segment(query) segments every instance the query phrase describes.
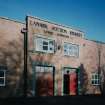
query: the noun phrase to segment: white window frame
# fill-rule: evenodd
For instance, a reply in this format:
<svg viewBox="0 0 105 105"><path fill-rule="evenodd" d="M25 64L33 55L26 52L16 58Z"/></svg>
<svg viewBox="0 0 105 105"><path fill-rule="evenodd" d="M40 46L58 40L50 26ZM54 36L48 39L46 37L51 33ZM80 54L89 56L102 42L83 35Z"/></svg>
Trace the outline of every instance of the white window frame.
<svg viewBox="0 0 105 105"><path fill-rule="evenodd" d="M92 73L91 76L91 84L95 86L100 85L100 77L98 73Z"/></svg>
<svg viewBox="0 0 105 105"><path fill-rule="evenodd" d="M53 66L48 67L50 66L35 66L36 73L40 72L44 73L45 72L49 72L54 73L52 72L53 70Z"/></svg>
<svg viewBox="0 0 105 105"><path fill-rule="evenodd" d="M6 71L4 70L0 70L1 73L1 71L4 72L4 76L2 77L0 77L0 79L3 79L4 81L4 83L2 84L0 84L0 86L5 86L5 82L6 78L5 80L6 76L5 78L6 74Z"/></svg>
<svg viewBox="0 0 105 105"><path fill-rule="evenodd" d="M64 54L65 56L76 57L78 58L79 56L79 45L66 42L64 42ZM75 51L73 48L72 53L71 55L70 53L70 47L77 47L76 50L76 52ZM65 45L67 45L68 46L66 50L67 50L67 54L65 51ZM77 53L78 54L74 54L74 51L76 53Z"/></svg>
<svg viewBox="0 0 105 105"><path fill-rule="evenodd" d="M55 44L54 43L56 42L52 39L40 37L35 37L34 41L35 43L34 42L35 47L35 51L47 53L54 53L54 46ZM43 46L48 46L48 50L43 50ZM49 45L43 45L43 43L44 41L48 43L48 44ZM42 42L38 43L40 44L39 46L37 41L40 40ZM53 43L53 45L50 45L49 43L52 41ZM49 49L52 48L52 50Z"/></svg>

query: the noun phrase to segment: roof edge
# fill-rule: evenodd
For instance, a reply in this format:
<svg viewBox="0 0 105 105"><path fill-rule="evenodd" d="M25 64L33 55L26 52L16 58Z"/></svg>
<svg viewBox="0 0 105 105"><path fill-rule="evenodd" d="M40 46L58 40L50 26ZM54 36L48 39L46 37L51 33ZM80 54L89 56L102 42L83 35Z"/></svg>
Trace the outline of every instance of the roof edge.
<svg viewBox="0 0 105 105"><path fill-rule="evenodd" d="M15 22L23 24L26 24L23 22L21 22L17 20L11 19L7 17L0 16L1 19L3 19Z"/></svg>
<svg viewBox="0 0 105 105"><path fill-rule="evenodd" d="M97 43L101 44L105 44L105 42L96 40L93 40L85 38L85 40L91 41Z"/></svg>

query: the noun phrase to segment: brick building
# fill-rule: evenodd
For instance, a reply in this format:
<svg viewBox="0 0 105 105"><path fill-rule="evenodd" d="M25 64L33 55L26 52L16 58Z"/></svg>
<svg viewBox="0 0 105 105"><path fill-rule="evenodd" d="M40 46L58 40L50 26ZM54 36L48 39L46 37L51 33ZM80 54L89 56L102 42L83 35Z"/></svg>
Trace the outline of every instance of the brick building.
<svg viewBox="0 0 105 105"><path fill-rule="evenodd" d="M58 95L62 96L66 95L70 95L93 94L101 94L100 89L100 87L99 89L101 83L99 74L101 70L105 67L105 43L100 42L96 41L88 40L85 37L84 32L80 31L81 30L76 29L66 26L45 20L30 16L26 16L26 23L23 23L12 20L5 18L0 17L0 74L0 97L17 96L21 96L23 95L24 87L23 88L24 80L24 71L23 73L24 67L23 63L24 61L24 36L22 32L20 31L24 28L28 29L27 30L28 40L28 47L27 45L28 51L28 70L27 75L28 73L27 82L27 91L29 96L54 96Z"/></svg>

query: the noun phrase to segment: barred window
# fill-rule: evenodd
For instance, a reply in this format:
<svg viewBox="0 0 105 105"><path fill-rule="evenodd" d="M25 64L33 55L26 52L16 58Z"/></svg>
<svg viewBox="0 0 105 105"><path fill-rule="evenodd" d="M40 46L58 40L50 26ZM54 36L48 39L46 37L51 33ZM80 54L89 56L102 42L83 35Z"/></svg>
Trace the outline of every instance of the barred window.
<svg viewBox="0 0 105 105"><path fill-rule="evenodd" d="M92 76L91 81L92 85L100 85L100 77L98 73L92 73Z"/></svg>
<svg viewBox="0 0 105 105"><path fill-rule="evenodd" d="M1 69L0 70L0 86L5 86L5 70Z"/></svg>

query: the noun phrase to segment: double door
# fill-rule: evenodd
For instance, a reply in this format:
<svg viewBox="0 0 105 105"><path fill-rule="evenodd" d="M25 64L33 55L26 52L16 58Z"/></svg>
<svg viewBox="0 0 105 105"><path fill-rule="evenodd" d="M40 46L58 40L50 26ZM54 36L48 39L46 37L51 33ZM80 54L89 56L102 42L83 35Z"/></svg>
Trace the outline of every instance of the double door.
<svg viewBox="0 0 105 105"><path fill-rule="evenodd" d="M77 76L76 69L65 69L64 73L63 74L63 94L66 95L77 95L77 87L78 89L77 84L78 80L77 82Z"/></svg>
<svg viewBox="0 0 105 105"><path fill-rule="evenodd" d="M53 67L48 67L40 66L36 66L36 82L35 86L37 87L35 89L36 93L35 91L36 95L37 96L53 96L54 94L54 71Z"/></svg>

